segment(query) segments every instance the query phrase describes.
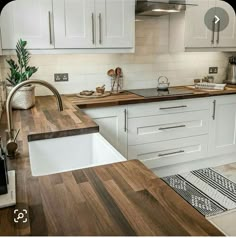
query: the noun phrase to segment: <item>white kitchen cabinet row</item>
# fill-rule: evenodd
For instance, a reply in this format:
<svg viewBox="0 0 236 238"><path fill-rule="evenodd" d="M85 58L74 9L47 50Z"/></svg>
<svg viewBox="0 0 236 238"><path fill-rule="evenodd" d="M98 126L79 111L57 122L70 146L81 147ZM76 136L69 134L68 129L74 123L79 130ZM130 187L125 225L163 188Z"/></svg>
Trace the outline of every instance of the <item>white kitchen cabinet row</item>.
<svg viewBox="0 0 236 238"><path fill-rule="evenodd" d="M192 3L198 5L196 6L187 7L185 15L185 48L214 48L215 51L218 47L219 48L227 50L227 48L236 48L236 19L235 12L233 8L230 4L225 1L217 0L189 0L189 3ZM211 28L207 27L204 20L208 21ZM216 23L214 22L216 21L215 16L219 16L220 20ZM228 21L227 27L223 29L223 25ZM216 9L210 13L207 12L211 9ZM226 12L226 15L222 14L222 10ZM222 28L222 30L218 30Z"/></svg>
<svg viewBox="0 0 236 238"><path fill-rule="evenodd" d="M1 14L1 28L2 50L14 49L17 41L21 38L28 41L28 49L70 49L117 48L134 48L135 10L135 0L43 0L17 0L6 5Z"/></svg>
<svg viewBox="0 0 236 238"><path fill-rule="evenodd" d="M149 168L154 169L166 166L227 154L236 152L236 95L228 95L213 97L192 99L150 103L94 109L86 109L85 113L89 115L100 127L100 133L119 151L128 159L138 159L144 163Z"/></svg>

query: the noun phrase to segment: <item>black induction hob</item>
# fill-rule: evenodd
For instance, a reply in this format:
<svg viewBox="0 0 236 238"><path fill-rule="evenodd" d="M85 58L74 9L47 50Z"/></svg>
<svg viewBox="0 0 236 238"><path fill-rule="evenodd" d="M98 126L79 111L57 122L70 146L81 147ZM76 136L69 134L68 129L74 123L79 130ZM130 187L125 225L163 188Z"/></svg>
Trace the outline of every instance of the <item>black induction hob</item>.
<svg viewBox="0 0 236 238"><path fill-rule="evenodd" d="M156 97L160 97L171 96L190 95L194 94L193 90L189 89L177 88L170 88L166 91L157 90L157 88L150 88L148 89L140 89L128 90L128 91L137 95L142 96L146 98Z"/></svg>

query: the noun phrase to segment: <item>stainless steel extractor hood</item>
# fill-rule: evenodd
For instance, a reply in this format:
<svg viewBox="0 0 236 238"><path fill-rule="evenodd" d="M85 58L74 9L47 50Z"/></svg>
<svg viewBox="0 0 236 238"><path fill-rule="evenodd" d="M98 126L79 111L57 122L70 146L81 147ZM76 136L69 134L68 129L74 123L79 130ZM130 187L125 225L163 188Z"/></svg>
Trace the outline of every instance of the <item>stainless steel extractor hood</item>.
<svg viewBox="0 0 236 238"><path fill-rule="evenodd" d="M136 15L139 16L160 16L168 14L173 13L184 11L186 10L186 6L190 5L191 6L195 6L192 4L186 4L186 1L184 0L137 0L136 3Z"/></svg>

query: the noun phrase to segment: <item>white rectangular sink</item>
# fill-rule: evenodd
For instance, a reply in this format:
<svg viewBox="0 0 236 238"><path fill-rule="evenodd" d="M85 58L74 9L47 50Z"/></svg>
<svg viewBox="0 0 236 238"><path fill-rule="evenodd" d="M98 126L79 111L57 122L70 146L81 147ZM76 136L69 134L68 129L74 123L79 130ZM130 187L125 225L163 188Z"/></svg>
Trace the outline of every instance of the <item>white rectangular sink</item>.
<svg viewBox="0 0 236 238"><path fill-rule="evenodd" d="M52 139L40 140L29 142L29 153L32 175L35 176L42 176L85 168L108 164L118 162L126 161L126 159L108 142L98 133L89 134L67 137Z"/></svg>

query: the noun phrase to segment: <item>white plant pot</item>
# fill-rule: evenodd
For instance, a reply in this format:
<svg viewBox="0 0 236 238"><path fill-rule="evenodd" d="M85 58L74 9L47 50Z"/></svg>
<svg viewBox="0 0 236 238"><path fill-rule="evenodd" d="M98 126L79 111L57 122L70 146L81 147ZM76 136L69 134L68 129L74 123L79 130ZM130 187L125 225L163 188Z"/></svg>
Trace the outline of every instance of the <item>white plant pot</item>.
<svg viewBox="0 0 236 238"><path fill-rule="evenodd" d="M27 86L23 87L17 91L13 98L12 97L12 102L11 104L13 109L28 109L34 106L35 104L35 86L31 85L32 86ZM10 92L13 88L13 86L7 86L7 94L8 96Z"/></svg>

